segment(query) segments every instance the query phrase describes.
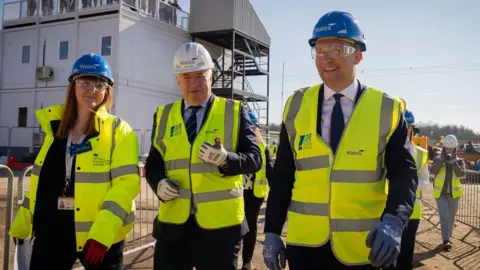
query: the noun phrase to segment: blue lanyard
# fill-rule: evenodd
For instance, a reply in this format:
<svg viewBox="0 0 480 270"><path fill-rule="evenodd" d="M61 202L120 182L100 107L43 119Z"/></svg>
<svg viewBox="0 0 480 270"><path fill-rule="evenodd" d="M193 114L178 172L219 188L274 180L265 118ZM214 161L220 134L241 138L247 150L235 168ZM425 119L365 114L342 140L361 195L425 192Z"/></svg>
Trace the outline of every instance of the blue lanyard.
<svg viewBox="0 0 480 270"><path fill-rule="evenodd" d="M73 161L75 155L72 155L71 153L72 137L72 131L70 131L69 136L67 141L66 154L65 163L66 169L65 182L66 180L66 185L67 187L71 179L71 176ZM81 144L85 138L85 135L82 135L77 144Z"/></svg>

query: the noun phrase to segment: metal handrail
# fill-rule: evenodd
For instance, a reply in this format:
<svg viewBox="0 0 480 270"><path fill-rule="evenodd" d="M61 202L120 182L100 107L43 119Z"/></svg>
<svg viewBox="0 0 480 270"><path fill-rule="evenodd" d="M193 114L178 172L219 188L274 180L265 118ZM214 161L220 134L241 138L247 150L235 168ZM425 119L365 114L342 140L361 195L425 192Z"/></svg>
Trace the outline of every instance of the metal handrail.
<svg viewBox="0 0 480 270"><path fill-rule="evenodd" d="M24 197L24 179L28 173L32 171L34 166L33 165L25 168L24 169L18 179L18 183L17 200L17 205L21 205L23 203Z"/></svg>
<svg viewBox="0 0 480 270"><path fill-rule="evenodd" d="M9 233L13 217L13 187L14 175L10 168L4 165L0 165L0 170L6 172L8 177L7 198L6 221L5 227L4 250L4 261L3 270L9 270L10 250L11 246Z"/></svg>

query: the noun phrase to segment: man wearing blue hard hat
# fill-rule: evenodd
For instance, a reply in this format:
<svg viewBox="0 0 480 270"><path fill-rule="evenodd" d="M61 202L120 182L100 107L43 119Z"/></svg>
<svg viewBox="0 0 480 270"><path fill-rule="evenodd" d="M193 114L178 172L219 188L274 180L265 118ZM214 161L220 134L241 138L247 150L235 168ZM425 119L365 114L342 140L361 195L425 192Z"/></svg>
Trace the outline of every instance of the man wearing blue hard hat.
<svg viewBox="0 0 480 270"><path fill-rule="evenodd" d="M415 162L410 152L411 145L408 139L407 125L402 112L400 101L379 90L364 85L356 79L356 66L362 61L366 46L366 40L357 21L351 14L341 11L332 11L322 16L314 27L312 38L308 40L319 75L324 83L297 90L289 98L285 107L276 162L267 203L264 248L263 252L264 260L269 269L279 269L284 267L287 259L291 270L314 269L376 269L393 265L400 252L402 234L412 212L418 180ZM280 236L288 214L287 244L286 249ZM390 179L389 194L385 194L385 178Z"/></svg>

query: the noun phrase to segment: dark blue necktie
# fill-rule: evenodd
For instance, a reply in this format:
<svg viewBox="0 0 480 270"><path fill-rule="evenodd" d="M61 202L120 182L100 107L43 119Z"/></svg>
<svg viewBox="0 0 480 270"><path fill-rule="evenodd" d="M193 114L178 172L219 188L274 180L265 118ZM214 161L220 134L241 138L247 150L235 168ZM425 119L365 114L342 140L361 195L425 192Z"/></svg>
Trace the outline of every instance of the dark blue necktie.
<svg viewBox="0 0 480 270"><path fill-rule="evenodd" d="M337 148L341 138L345 126L344 117L340 101L343 96L342 94L337 94L332 95L335 99L335 104L333 108L331 116L330 135L330 144L332 148L334 153L336 153Z"/></svg>
<svg viewBox="0 0 480 270"><path fill-rule="evenodd" d="M190 106L189 108L193 111L185 124L189 142L192 144L197 134L197 119L196 112L202 107L200 106Z"/></svg>

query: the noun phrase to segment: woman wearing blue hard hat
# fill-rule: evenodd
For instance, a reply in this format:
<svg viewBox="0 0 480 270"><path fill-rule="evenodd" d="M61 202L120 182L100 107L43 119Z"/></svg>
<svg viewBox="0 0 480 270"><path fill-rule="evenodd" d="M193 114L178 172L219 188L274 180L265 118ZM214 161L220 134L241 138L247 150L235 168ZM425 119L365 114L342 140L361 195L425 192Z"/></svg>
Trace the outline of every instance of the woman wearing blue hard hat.
<svg viewBox="0 0 480 270"><path fill-rule="evenodd" d="M242 251L242 259L243 263L242 270L256 269L252 265L252 261L257 235L257 222L260 209L269 190L268 180L271 176L272 170L272 162L270 152L265 141L264 141L260 132L258 119L253 112L249 112L249 116L251 121L255 126L254 130L256 134L258 145L261 151L263 164L260 170L255 174L244 174L244 194L245 214L249 229L249 232L243 236Z"/></svg>
<svg viewBox="0 0 480 270"><path fill-rule="evenodd" d="M138 168L138 147L136 135L130 126L124 121L109 113L113 97L113 81L111 69L107 61L97 54L85 54L74 63L67 90L65 104L47 107L36 111L37 119L46 135L43 145L35 161L31 175L30 188L19 210L9 233L17 244L34 243L29 269L71 269L78 258L86 269L122 269L124 241L129 231L133 228L135 217L135 208L134 199L140 191L140 178Z"/></svg>

